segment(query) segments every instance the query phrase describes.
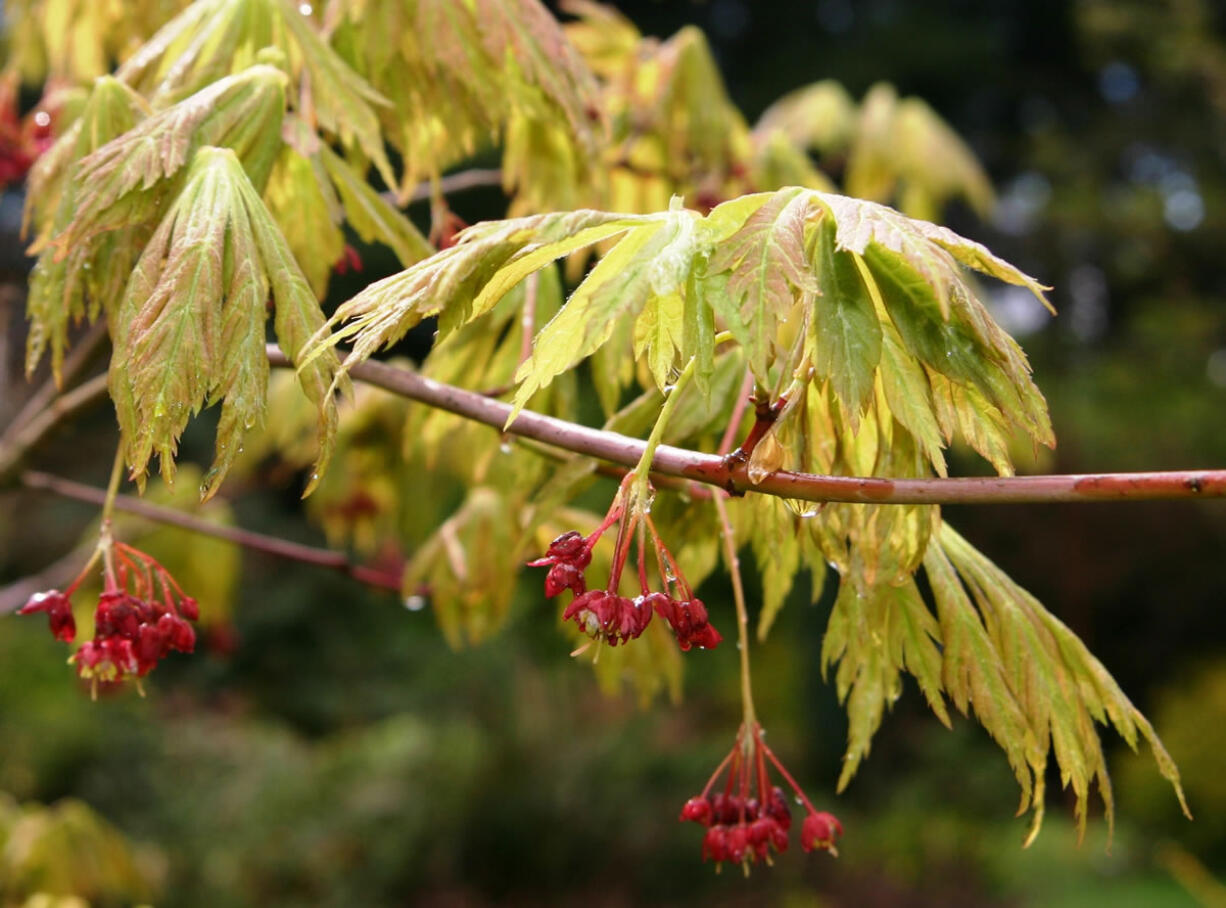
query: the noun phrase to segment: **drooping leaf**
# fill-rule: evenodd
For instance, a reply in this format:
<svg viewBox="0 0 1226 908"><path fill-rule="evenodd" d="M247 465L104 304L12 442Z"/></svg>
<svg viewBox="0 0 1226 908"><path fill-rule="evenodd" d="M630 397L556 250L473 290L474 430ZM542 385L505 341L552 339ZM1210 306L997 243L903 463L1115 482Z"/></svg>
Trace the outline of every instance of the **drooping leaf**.
<svg viewBox="0 0 1226 908"><path fill-rule="evenodd" d="M886 708L891 707L902 691L901 672L905 670L915 676L922 692L939 719L948 726L950 721L941 692L938 624L925 605L913 580L908 580L901 585L885 584L875 585L865 594L858 591L855 584L844 580L833 608L822 649L823 674L837 663L835 679L837 695L846 702L849 720L848 747L838 785L840 792L849 783L863 759L868 756L872 738L881 722Z"/></svg>
<svg viewBox="0 0 1226 908"><path fill-rule="evenodd" d="M131 220L131 213L121 204L133 195L154 190L192 161L195 150L204 146L230 147L238 154L254 184L263 187L280 147L280 126L285 104L286 77L278 68L257 65L218 81L173 106L154 114L83 159L75 175L83 188L78 196L75 215L67 230L53 241L61 248L72 247L101 232L118 227Z"/></svg>
<svg viewBox="0 0 1226 908"><path fill-rule="evenodd" d="M663 389L671 385L670 376L674 369L683 343L683 319L684 301L680 293L673 293L650 297L634 324L634 356L636 360L645 360L658 388Z"/></svg>
<svg viewBox="0 0 1226 908"><path fill-rule="evenodd" d="M403 590L406 596L418 595L420 590L428 590L428 599L445 638L452 647L479 643L497 630L506 619L514 586L505 581L517 567L514 561L518 547L515 535L516 524L502 494L491 487L478 487L471 490L463 506L439 527L430 539L415 552L404 571Z"/></svg>
<svg viewBox="0 0 1226 908"><path fill-rule="evenodd" d="M1020 812L1030 806L1035 812L1032 830L1036 832L1044 811L1046 747L1036 736L1010 685L1006 669L972 602L959 581L955 570L942 547L934 545L928 548L924 564L935 602L943 649L942 682L947 695L964 716L973 708L976 718L1003 750L1021 788Z"/></svg>
<svg viewBox="0 0 1226 908"><path fill-rule="evenodd" d="M215 463L201 490L205 497L212 495L241 448L243 435L263 417L269 365L264 350L264 326L270 290L276 307L276 335L291 358L296 358L306 338L324 322L318 304L233 150L205 147L193 154L182 190L139 258L112 326L114 348L109 383L120 421L126 460L133 475L142 482L151 456L158 453L166 480L173 478L177 441L191 415L207 403L222 402ZM335 432L335 409L324 396L331 383L335 359L325 356L301 373L304 388L321 411L322 463Z"/></svg>
<svg viewBox="0 0 1226 908"><path fill-rule="evenodd" d="M197 0L168 23L119 69L116 76L151 97L156 108L171 104L225 77L251 66L271 49L285 64L293 85L291 103L300 113L348 146L358 148L390 186L396 182L384 149L377 109L389 103L320 38L312 21L291 0Z"/></svg>
<svg viewBox="0 0 1226 908"><path fill-rule="evenodd" d="M932 399L933 391L923 367L907 354L893 324L882 324L882 350L879 374L882 394L889 411L911 435L938 474L942 476L946 475L941 426L935 414Z"/></svg>
<svg viewBox="0 0 1226 908"><path fill-rule="evenodd" d="M823 218L818 228L817 255L818 290L809 329L809 340L814 367L819 377L830 381L849 416L854 427L873 388L873 381L882 350L882 329L868 291L861 278L852 254L835 249L835 226L830 218Z"/></svg>
<svg viewBox="0 0 1226 908"><path fill-rule="evenodd" d="M1104 667L1063 623L948 526L942 529L940 546L972 596L1007 682L1045 756L1049 747L1060 769L1062 784L1074 791L1079 830L1084 833L1091 782L1097 782L1109 824L1113 822L1114 806L1105 760L1094 722L1112 725L1135 751L1140 736L1148 742L1161 774L1170 781L1184 811L1188 812L1177 769L1147 719L1136 709Z"/></svg>
<svg viewBox="0 0 1226 908"><path fill-rule="evenodd" d="M338 223L341 217L340 202L326 177L311 158L303 155L292 146L285 145L273 169L264 194L264 199L316 295L322 298L326 293L334 266L344 253L345 239Z"/></svg>
<svg viewBox="0 0 1226 908"><path fill-rule="evenodd" d="M149 230L139 224L124 227L98 242L73 245L63 257L47 245L51 237L67 229L76 213L82 184L77 174L79 160L134 126L147 112L143 101L115 79L103 76L96 82L79 119L31 171L25 219L35 226L37 236L29 251L40 255L32 274L26 312L31 323L27 343L25 371L32 372L49 346L53 375L58 379L67 343L68 324L86 317L94 319L103 307L113 308Z"/></svg>
<svg viewBox="0 0 1226 908"><path fill-rule="evenodd" d="M340 198L347 221L362 240L371 243L383 243L392 249L403 266L408 267L427 257L434 251L410 220L357 174L352 167L325 146L321 146L320 155L324 168L331 179Z"/></svg>
<svg viewBox="0 0 1226 908"><path fill-rule="evenodd" d="M800 295L808 300L817 291L817 284L805 256L805 224L811 213L812 201L808 193L796 190L785 190L771 196L768 201L751 214L740 229L714 250L708 268L708 274L728 273L727 296L713 295L710 300L733 334L746 350L750 366L760 383L769 384L769 365L778 355L776 337L780 320L785 319Z"/></svg>
<svg viewBox="0 0 1226 908"><path fill-rule="evenodd" d="M445 0L349 0L337 4L334 41L344 56L390 103L377 110L385 136L400 152L406 168L397 188L405 199L421 178L435 177L448 167L504 136L508 143L537 140L546 132L558 143L557 151L572 168L574 181L585 177L598 147L599 117L593 78L551 15L537 0L479 0L461 3ZM524 158L525 148L507 149L511 161ZM523 167L511 169L512 183L522 178Z"/></svg>

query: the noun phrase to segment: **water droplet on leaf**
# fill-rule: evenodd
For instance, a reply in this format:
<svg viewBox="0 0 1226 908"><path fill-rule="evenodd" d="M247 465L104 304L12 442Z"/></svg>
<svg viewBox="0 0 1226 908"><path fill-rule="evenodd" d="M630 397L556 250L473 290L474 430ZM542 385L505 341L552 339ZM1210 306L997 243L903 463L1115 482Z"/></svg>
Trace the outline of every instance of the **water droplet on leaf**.
<svg viewBox="0 0 1226 908"><path fill-rule="evenodd" d="M426 607L427 603L426 597L416 594L405 597L404 602L404 606L407 610L415 612L420 611Z"/></svg>

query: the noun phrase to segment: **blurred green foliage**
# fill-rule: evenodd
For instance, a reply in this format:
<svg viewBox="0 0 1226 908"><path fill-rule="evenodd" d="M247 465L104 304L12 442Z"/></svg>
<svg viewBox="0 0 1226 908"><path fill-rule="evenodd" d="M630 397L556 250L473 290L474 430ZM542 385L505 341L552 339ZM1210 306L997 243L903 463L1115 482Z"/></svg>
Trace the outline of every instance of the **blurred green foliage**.
<svg viewBox="0 0 1226 908"><path fill-rule="evenodd" d="M315 570L245 554L236 609L237 651L170 660L154 675L147 700L128 693L90 703L40 622L3 620L0 632L0 791L0 884L4 904L24 904L35 892L74 893L96 905L240 906L602 904L1179 906L1197 902L1170 871L1169 843L1210 872L1226 876L1226 789L1221 772L1226 726L1221 506L1185 504L954 510L950 519L1080 633L1154 722L1182 770L1196 821L1189 825L1147 759L1111 753L1121 818L1109 853L1100 821L1078 849L1067 805L1053 802L1042 836L1023 852L1005 759L968 723L942 730L908 687L847 795L832 798L846 724L816 665L830 594L810 608L807 589L794 590L757 662L759 701L773 743L817 799L838 812L848 830L838 862L792 853L748 880L700 866L697 831L671 821L727 748L737 715L733 648L702 654L689 666L684 703L639 712L632 697L603 699L590 672L566 657L567 643L534 575L512 594L507 630L476 648L451 652L428 614ZM839 78L856 97L883 78L927 102L972 143L997 184L1002 205L987 225L955 208L954 225L1053 285L1060 318L1051 323L1002 296L1000 313L1022 337L1051 406L1061 447L1043 469L1076 470L1219 466L1226 462L1226 272L1220 255L1226 182L1225 12L1198 0L941 4L832 0L772 3L769 15L747 0L618 4L645 32L665 35L694 20L707 29L734 98L751 118L786 90L822 77ZM0 579L17 579L74 545L92 515L88 508L8 493L0 502ZM234 501L237 523L301 539L294 479L280 476L270 489ZM55 439L41 462L67 473L107 459L106 419ZM499 213L500 198L478 194L455 199L466 220ZM711 583L702 592L724 623L732 621L726 591ZM13 859L14 828L44 850ZM208 451L200 431L185 438L185 451Z"/></svg>

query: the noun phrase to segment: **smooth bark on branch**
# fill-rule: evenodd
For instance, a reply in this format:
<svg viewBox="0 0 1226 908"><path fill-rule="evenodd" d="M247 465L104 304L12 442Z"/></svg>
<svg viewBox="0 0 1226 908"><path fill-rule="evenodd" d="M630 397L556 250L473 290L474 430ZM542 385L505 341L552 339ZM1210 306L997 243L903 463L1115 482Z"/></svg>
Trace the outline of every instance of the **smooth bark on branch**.
<svg viewBox="0 0 1226 908"><path fill-rule="evenodd" d="M757 484L750 481L744 464L715 455L660 444L651 465L653 472L717 486L732 494L757 492L806 501L882 504L979 504L1107 501L1226 497L1226 470L1210 470L917 479L827 476L780 470L770 474ZM353 378L502 431L512 407L480 394L430 379L416 372L371 360L353 366L348 372ZM523 410L505 432L631 468L636 465L646 445L642 440ZM276 345L267 346L271 364L282 368L292 365Z"/></svg>

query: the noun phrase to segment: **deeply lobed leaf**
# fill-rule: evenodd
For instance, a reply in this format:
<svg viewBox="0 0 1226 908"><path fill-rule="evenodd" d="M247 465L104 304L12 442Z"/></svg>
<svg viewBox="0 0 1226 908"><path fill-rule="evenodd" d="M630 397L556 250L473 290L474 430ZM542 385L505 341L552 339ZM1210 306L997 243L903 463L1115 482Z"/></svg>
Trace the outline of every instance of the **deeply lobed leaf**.
<svg viewBox="0 0 1226 908"><path fill-rule="evenodd" d="M263 334L270 292L274 306L276 335L289 356L296 360L304 342L324 321L317 302L233 150L205 147L194 153L182 189L138 260L112 325L114 348L109 380L121 427L126 460L133 475L142 481L152 455L159 455L163 476L172 479L177 442L191 415L207 403L222 402L215 461L201 488L205 498L213 494L241 449L243 435L263 417L268 374ZM328 396L336 361L327 354L300 372L300 382L321 413L319 467L325 464L335 431L335 408Z"/></svg>

